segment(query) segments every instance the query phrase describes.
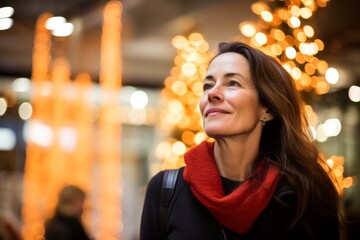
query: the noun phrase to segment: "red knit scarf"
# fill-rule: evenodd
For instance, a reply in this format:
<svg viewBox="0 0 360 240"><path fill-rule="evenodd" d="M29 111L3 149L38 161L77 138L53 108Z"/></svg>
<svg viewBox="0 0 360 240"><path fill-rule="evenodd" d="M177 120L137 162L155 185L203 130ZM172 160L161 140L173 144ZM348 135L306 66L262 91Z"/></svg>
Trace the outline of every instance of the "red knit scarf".
<svg viewBox="0 0 360 240"><path fill-rule="evenodd" d="M255 177L250 179L243 183L231 193L225 196L223 191L221 178L213 156L214 143L204 142L185 154L185 160L186 166L183 174L184 178L189 184L192 191L195 196L212 214L222 225L240 234L248 232L258 217L265 208L270 200L277 185L279 178L279 171L277 167L270 165L262 164L255 170L260 173L265 173L263 181Z"/></svg>

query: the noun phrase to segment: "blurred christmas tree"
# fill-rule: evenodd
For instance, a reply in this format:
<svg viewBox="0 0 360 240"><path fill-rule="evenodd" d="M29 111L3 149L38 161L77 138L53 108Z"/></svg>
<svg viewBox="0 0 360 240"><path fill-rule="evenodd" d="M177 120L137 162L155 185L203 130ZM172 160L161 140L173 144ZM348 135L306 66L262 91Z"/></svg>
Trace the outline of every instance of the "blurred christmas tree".
<svg viewBox="0 0 360 240"><path fill-rule="evenodd" d="M316 55L324 49L324 43L319 39L315 38L316 34L314 28L307 22L314 14L319 7L325 7L328 0L293 0L289 1L272 1L264 2L260 1L252 4L251 9L258 17L257 23L249 22L244 22L239 25L240 31L244 37L240 37L241 41L245 41L249 44L278 59L294 79L298 90L308 92L313 91L317 94L324 94L328 92L330 88L330 83L335 83L339 77L338 72L333 68L329 68L328 63L324 60L319 59Z"/></svg>
<svg viewBox="0 0 360 240"><path fill-rule="evenodd" d="M174 60L175 65L171 70L170 76L165 79L165 87L161 92L161 96L164 104L160 124L163 130L169 131L172 137L160 143L156 150L156 154L162 161L162 168L173 168L178 167L184 164L183 159L184 153L191 147L206 139L206 135L203 131L200 112L198 106L199 100L202 94L203 81L206 71L208 62L213 55L209 52L209 45L200 33L191 33L188 37L182 36L177 36L173 38L172 43L177 50L177 55Z"/></svg>

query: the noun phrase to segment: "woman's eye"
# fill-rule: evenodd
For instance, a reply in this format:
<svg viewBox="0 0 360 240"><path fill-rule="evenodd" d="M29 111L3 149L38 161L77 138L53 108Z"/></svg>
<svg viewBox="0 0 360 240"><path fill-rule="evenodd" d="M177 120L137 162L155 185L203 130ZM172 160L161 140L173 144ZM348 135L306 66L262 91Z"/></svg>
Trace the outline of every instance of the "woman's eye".
<svg viewBox="0 0 360 240"><path fill-rule="evenodd" d="M236 81L229 81L228 85L231 86L240 86L240 84Z"/></svg>
<svg viewBox="0 0 360 240"><path fill-rule="evenodd" d="M203 85L203 89L204 91L212 88L212 84L206 83Z"/></svg>

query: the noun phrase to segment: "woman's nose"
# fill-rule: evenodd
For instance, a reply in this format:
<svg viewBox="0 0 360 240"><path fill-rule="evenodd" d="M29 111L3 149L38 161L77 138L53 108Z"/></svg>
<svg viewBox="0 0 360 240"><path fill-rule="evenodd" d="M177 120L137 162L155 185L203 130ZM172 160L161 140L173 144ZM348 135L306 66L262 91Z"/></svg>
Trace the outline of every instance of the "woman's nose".
<svg viewBox="0 0 360 240"><path fill-rule="evenodd" d="M209 90L208 95L208 100L211 101L221 101L223 98L223 91L219 85L215 85Z"/></svg>

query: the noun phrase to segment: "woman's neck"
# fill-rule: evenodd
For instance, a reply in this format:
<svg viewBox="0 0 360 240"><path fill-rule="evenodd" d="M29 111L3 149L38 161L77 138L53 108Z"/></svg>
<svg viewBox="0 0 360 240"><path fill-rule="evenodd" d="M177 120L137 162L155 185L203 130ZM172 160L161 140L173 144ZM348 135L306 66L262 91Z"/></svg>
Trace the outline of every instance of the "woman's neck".
<svg viewBox="0 0 360 240"><path fill-rule="evenodd" d="M223 139L219 140L217 139L215 143L214 150L214 154L215 160L221 176L232 180L239 181L243 181L250 177L252 172L253 163L258 156L259 150L259 140L257 141L240 141L232 139Z"/></svg>

